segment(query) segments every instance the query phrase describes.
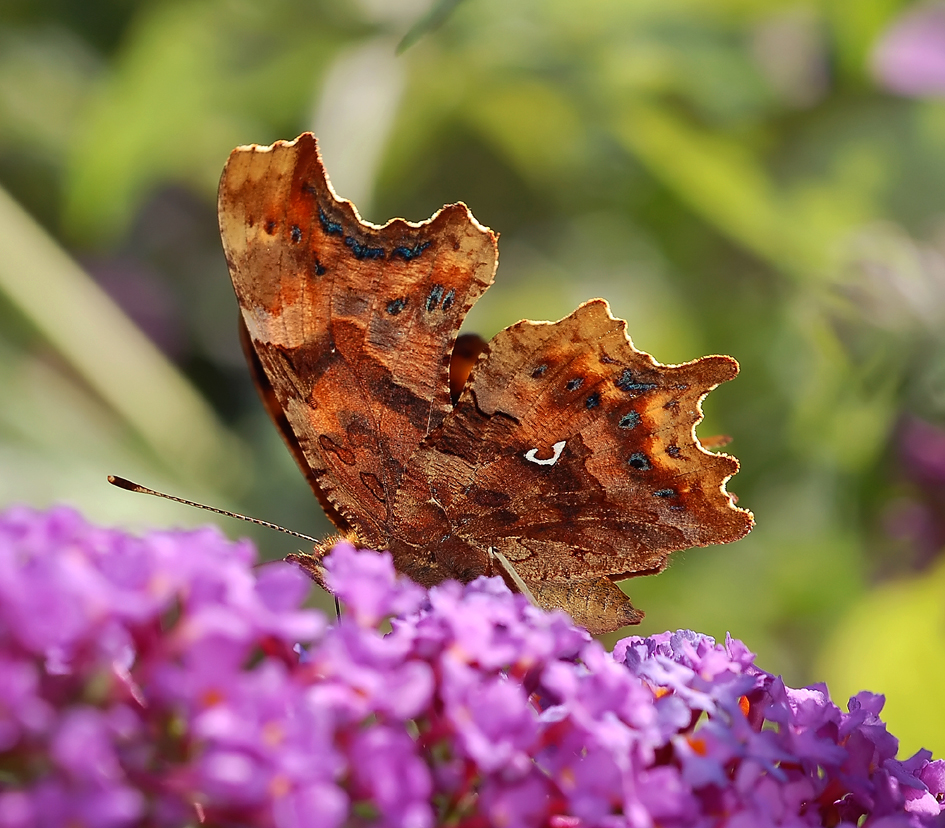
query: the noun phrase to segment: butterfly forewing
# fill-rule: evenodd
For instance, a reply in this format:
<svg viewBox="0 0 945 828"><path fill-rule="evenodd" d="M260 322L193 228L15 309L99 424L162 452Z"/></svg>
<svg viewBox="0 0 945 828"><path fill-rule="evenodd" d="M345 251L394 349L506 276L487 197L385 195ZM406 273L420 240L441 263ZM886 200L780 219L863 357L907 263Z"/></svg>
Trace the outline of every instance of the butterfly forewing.
<svg viewBox="0 0 945 828"><path fill-rule="evenodd" d="M237 148L231 155L221 181L219 197L221 231L233 283L251 341L320 490L366 543L382 546L388 542L390 517L404 466L428 431L437 426L450 410L448 360L464 315L493 279L497 257L494 233L478 224L463 204L445 207L426 223L413 224L397 219L380 228L361 221L351 203L337 198L329 185L314 137L307 133L295 141Z"/></svg>

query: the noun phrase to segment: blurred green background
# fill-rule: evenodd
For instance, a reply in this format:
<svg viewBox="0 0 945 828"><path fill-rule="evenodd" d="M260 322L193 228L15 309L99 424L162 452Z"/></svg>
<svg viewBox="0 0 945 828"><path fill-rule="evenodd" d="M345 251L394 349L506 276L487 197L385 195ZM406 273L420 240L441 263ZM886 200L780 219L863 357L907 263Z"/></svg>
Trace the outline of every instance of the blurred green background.
<svg viewBox="0 0 945 828"><path fill-rule="evenodd" d="M140 0L4 0L0 19L0 504L71 502L95 520L135 527L202 524L205 514L107 487L110 472L210 504L239 509L317 536L329 527L256 398L237 342L235 304L218 238L214 203L217 180L231 147L317 131L335 188L373 221L426 218L444 203L461 200L501 236L498 278L465 326L488 336L521 318L558 319L588 297L605 296L641 347L666 363L726 352L740 360L742 375L708 397L702 435L728 434L743 469L729 484L758 522L749 538L729 546L676 553L667 573L627 584L636 604L648 612L641 634L682 627L744 639L764 667L796 685L825 680L839 703L863 688L887 694L887 718L905 757L923 745L945 755L945 361L945 83L945 35L934 41L940 8L887 0L702 0L436 0ZM220 518L214 521L232 536L252 534L268 557L295 550L297 541Z"/></svg>

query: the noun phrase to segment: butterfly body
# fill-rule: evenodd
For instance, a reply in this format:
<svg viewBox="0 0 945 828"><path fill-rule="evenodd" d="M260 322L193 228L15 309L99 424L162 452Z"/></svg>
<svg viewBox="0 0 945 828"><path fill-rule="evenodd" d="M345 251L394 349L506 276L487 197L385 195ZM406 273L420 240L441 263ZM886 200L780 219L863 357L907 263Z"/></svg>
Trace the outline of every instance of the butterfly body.
<svg viewBox="0 0 945 828"><path fill-rule="evenodd" d="M449 205L423 224L396 219L381 227L362 222L352 204L337 198L330 186L311 134L289 142L238 148L230 157L220 186L220 223L227 259L245 325L244 339L269 411L331 519L364 546L389 550L398 569L424 585L497 573L493 550L499 550L541 605L563 607L595 633L642 618L613 581L663 569L670 551L736 539L751 529L751 513L735 507L723 484L739 468L735 459L703 450L693 432L707 391L737 374L737 362L719 355L676 366L663 366L635 348L603 299L591 300L557 323L520 322L499 333L485 348L466 383L450 391L451 361L462 318L495 277L497 238L461 204Z"/></svg>

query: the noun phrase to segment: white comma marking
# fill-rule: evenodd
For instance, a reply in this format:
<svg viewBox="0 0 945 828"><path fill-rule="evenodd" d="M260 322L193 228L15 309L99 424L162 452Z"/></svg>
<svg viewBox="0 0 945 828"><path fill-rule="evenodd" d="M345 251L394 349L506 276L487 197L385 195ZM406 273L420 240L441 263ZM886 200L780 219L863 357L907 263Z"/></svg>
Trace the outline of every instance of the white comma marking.
<svg viewBox="0 0 945 828"><path fill-rule="evenodd" d="M538 449L534 448L525 453L525 458L529 461L541 465L554 465L560 457L567 442L563 440L555 443L552 447L553 453L551 457L544 459L538 459L537 456Z"/></svg>

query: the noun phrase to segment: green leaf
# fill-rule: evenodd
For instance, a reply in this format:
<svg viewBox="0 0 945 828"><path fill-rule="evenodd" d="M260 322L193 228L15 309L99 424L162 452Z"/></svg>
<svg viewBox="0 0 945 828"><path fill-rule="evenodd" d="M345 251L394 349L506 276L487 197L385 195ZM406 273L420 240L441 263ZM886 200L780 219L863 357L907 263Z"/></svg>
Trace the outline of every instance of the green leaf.
<svg viewBox="0 0 945 828"><path fill-rule="evenodd" d="M864 689L885 694L887 700L882 714L890 731L900 739L899 758L906 758L924 746L938 756L945 754L945 720L940 707L945 678L945 562L941 561L934 569L920 576L877 588L864 595L844 617L828 637L818 658L818 674L826 680L835 701L841 701Z"/></svg>
<svg viewBox="0 0 945 828"><path fill-rule="evenodd" d="M464 0L436 0L428 11L411 27L398 44L396 50L397 54L401 54L411 47L424 36L435 31L445 23L456 9Z"/></svg>

